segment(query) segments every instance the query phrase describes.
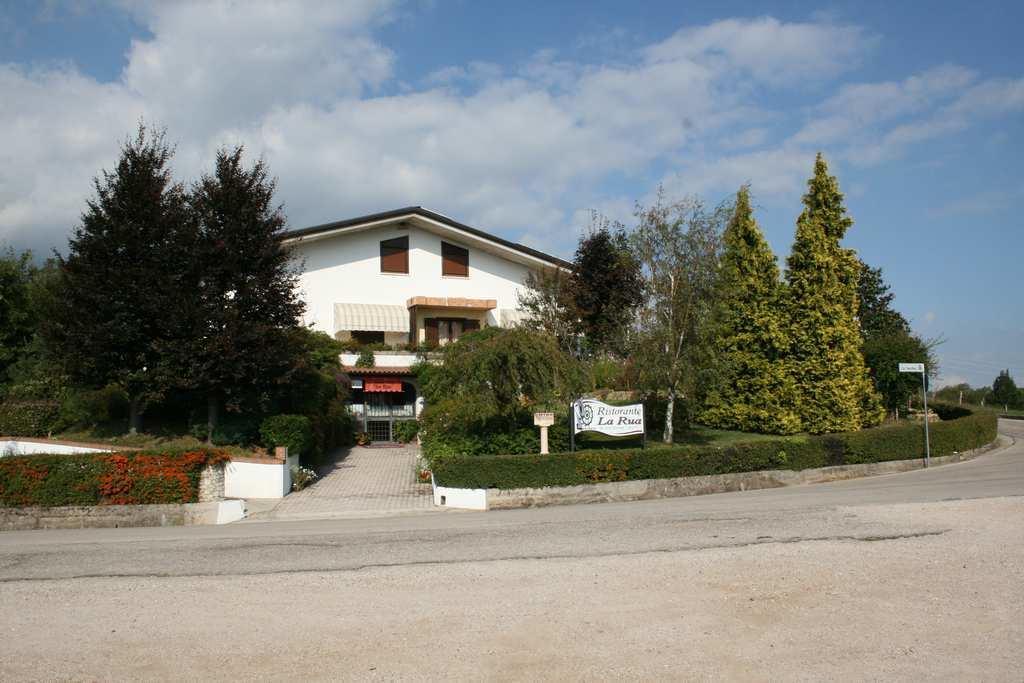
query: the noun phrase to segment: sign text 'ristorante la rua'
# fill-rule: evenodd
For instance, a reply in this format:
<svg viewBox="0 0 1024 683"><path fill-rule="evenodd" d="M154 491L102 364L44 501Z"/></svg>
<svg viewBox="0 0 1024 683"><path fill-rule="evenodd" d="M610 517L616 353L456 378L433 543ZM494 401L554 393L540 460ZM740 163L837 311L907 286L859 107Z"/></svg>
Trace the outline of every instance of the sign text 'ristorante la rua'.
<svg viewBox="0 0 1024 683"><path fill-rule="evenodd" d="M574 434L587 431L594 431L608 435L616 436L639 435L644 434L644 412L642 404L636 404L621 406L608 405L595 399L584 398L573 402Z"/></svg>

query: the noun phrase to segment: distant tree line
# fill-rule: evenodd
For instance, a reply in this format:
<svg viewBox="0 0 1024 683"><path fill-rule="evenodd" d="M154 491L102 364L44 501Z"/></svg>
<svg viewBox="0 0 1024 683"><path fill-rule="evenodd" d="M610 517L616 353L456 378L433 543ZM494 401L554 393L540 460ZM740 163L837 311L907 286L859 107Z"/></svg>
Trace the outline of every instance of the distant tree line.
<svg viewBox="0 0 1024 683"><path fill-rule="evenodd" d="M974 388L966 383L946 386L936 391L935 395L939 400L955 403L962 403L997 408L1024 409L1024 388L1018 388L1008 369L1004 369L997 375L991 386Z"/></svg>

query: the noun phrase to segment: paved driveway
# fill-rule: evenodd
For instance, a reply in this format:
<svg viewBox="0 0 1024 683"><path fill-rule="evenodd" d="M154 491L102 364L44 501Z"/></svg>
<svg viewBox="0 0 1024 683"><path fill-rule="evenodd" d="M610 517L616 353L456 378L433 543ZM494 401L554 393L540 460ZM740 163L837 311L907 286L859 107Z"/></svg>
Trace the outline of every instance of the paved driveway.
<svg viewBox="0 0 1024 683"><path fill-rule="evenodd" d="M252 516L252 521L373 517L386 515L433 511L430 485L418 483L416 476L417 445L408 445L398 448L374 448L354 447L337 451L333 462L321 469L321 479L302 491L291 493L272 509Z"/></svg>

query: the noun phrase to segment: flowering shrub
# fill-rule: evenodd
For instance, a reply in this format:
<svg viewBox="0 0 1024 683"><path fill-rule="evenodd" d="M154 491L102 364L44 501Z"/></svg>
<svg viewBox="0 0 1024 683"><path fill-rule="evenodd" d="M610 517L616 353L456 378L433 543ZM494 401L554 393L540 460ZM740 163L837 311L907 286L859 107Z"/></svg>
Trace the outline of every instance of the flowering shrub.
<svg viewBox="0 0 1024 683"><path fill-rule="evenodd" d="M229 458L225 452L215 449L199 449L180 452L87 453L66 455L31 455L0 458L0 506L42 506L184 503L197 502L200 475L204 467L225 462Z"/></svg>
<svg viewBox="0 0 1024 683"><path fill-rule="evenodd" d="M309 468L294 466L291 468L292 490L299 491L305 488L314 482L318 478L316 472Z"/></svg>

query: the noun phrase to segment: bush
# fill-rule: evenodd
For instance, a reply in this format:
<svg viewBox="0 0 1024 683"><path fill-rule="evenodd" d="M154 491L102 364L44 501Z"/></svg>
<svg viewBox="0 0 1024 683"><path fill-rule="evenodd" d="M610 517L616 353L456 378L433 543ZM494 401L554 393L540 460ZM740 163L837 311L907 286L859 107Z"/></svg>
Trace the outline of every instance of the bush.
<svg viewBox="0 0 1024 683"><path fill-rule="evenodd" d="M314 438L312 421L307 416L282 414L269 417L262 421L260 428L260 434L263 445L268 449L272 449L278 446L286 446L291 454L302 456L307 455L314 446Z"/></svg>
<svg viewBox="0 0 1024 683"><path fill-rule="evenodd" d="M53 401L9 401L0 404L0 435L35 437L47 435L59 429L60 423L60 405Z"/></svg>
<svg viewBox="0 0 1024 683"><path fill-rule="evenodd" d="M12 456L0 458L0 506L45 506L186 503L197 502L199 478L204 467L226 461L229 457L225 452L214 449L199 449L181 452L162 451L158 452L100 453Z"/></svg>
<svg viewBox="0 0 1024 683"><path fill-rule="evenodd" d="M419 422L415 420L403 420L394 423L393 431L394 439L402 443L408 443L416 439L419 429Z"/></svg>
<svg viewBox="0 0 1024 683"><path fill-rule="evenodd" d="M353 444L355 428L355 421L344 404L339 399L329 403L324 413L310 418L312 427L313 443L311 447L304 457L304 463L315 467L323 463L326 455L332 450L340 446L347 446Z"/></svg>
<svg viewBox="0 0 1024 683"><path fill-rule="evenodd" d="M102 389L91 391L70 391L62 403L60 409L60 421L63 428L92 426L126 418L128 414L129 400L125 391L119 387L111 385Z"/></svg>
<svg viewBox="0 0 1024 683"><path fill-rule="evenodd" d="M310 485L318 478L315 471L306 467L292 466L290 470L293 491L300 491Z"/></svg>
<svg viewBox="0 0 1024 683"><path fill-rule="evenodd" d="M844 433L793 439L773 439L734 444L726 447L680 446L667 448L620 450L594 450L546 455L507 455L475 456L446 454L431 460L435 480L441 485L471 488L514 488L576 485L599 482L709 475L776 469L798 470L837 465L919 458L924 456L924 438L921 424L904 424ZM936 457L977 448L991 442L996 436L996 416L977 412L954 420L930 424L931 454Z"/></svg>
<svg viewBox="0 0 1024 683"><path fill-rule="evenodd" d="M531 413L522 412L510 423L510 418L494 417L474 424L468 429L461 428L461 422L457 417L453 419L444 409L450 402L444 402L439 406L428 406L421 415L420 435L423 454L429 460L446 457L465 455L473 456L505 454L526 454L539 452L539 428L534 426ZM567 415L556 416L556 422L549 430L549 449L555 452L568 450L570 443Z"/></svg>
<svg viewBox="0 0 1024 683"><path fill-rule="evenodd" d="M214 430L211 440L213 444L220 446L234 445L245 446L257 443L260 439L259 429L261 424L258 418L252 415L242 415L234 414L221 418Z"/></svg>
<svg viewBox="0 0 1024 683"><path fill-rule="evenodd" d="M355 362L355 367L366 368L371 368L375 366L375 354L373 350L364 348L359 354Z"/></svg>

